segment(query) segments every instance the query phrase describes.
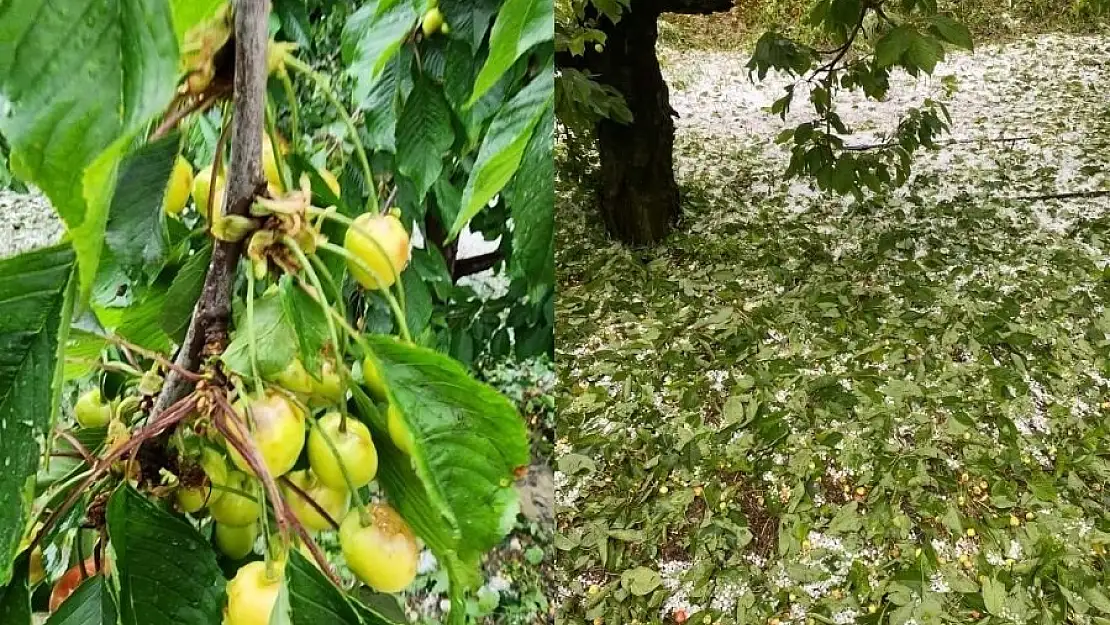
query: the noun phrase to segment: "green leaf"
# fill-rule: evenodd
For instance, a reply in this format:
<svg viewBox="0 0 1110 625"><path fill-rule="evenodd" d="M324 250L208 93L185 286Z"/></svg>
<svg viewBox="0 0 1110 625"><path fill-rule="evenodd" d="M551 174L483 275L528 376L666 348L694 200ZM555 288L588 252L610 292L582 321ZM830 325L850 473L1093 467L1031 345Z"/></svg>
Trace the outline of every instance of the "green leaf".
<svg viewBox="0 0 1110 625"><path fill-rule="evenodd" d="M538 301L544 291L553 288L555 278L554 257L554 218L551 208L554 204L554 177L553 141L554 111L549 108L537 125L526 148L518 171L505 189L505 196L513 218L512 251L509 260L509 271L515 277L525 280L529 287L531 300Z"/></svg>
<svg viewBox="0 0 1110 625"><path fill-rule="evenodd" d="M879 39L875 46L875 62L881 67L889 67L899 62L903 55L909 48L912 40L918 36L916 32L912 27L901 25L896 27Z"/></svg>
<svg viewBox="0 0 1110 625"><path fill-rule="evenodd" d="M365 86L369 91L362 97L356 91L355 100L361 103L360 107L365 113L365 125L368 138L367 145L370 149L391 152L397 151L395 138L398 117L401 106L401 77L407 75L410 69L412 54L407 50L402 50L385 67L381 74L372 81L365 81Z"/></svg>
<svg viewBox="0 0 1110 625"><path fill-rule="evenodd" d="M117 611L112 599L108 584L103 576L98 575L89 578L80 585L74 592L47 621L45 625L115 625L117 621Z"/></svg>
<svg viewBox="0 0 1110 625"><path fill-rule="evenodd" d="M165 511L129 485L123 485L112 495L107 508L107 529L116 558L114 562L119 590L121 625L148 625L154 623L173 623L177 625L211 625L220 622L225 580L208 541L185 519Z"/></svg>
<svg viewBox="0 0 1110 625"><path fill-rule="evenodd" d="M635 596L641 597L649 594L662 584L662 579L659 573L646 567L641 566L630 570L624 571L621 576L621 584L630 592Z"/></svg>
<svg viewBox="0 0 1110 625"><path fill-rule="evenodd" d="M105 235L105 244L123 271L130 275L144 274L152 276L160 271L167 249L163 226L164 212L162 208L163 198L179 149L180 137L176 132L166 137L141 147L126 157L120 167L120 173L109 212Z"/></svg>
<svg viewBox="0 0 1110 625"><path fill-rule="evenodd" d="M283 276L281 280L281 298L285 316L290 321L289 325L293 329L298 353L306 370L315 375L320 372L322 350L330 341L325 314L319 304L301 288L296 283L290 276Z"/></svg>
<svg viewBox="0 0 1110 625"><path fill-rule="evenodd" d="M904 61L907 68L916 67L922 69L927 73L931 74L940 60L944 58L944 50L942 45L932 37L918 34L911 39L909 47L905 54Z"/></svg>
<svg viewBox="0 0 1110 625"><path fill-rule="evenodd" d="M463 193L462 208L450 230L449 238L454 238L462 229L510 180L520 164L532 133L540 119L552 108L554 95L553 64L549 64L526 86L517 93L495 116L480 149Z"/></svg>
<svg viewBox="0 0 1110 625"><path fill-rule="evenodd" d="M204 247L194 252L185 262L174 278L166 294L160 323L162 329L171 339L180 342L184 339L196 302L200 297L210 261L212 249L211 244L206 243Z"/></svg>
<svg viewBox="0 0 1110 625"><path fill-rule="evenodd" d="M293 324L287 315L279 292L271 292L256 300L254 305L253 324L259 376L268 377L278 374L297 356L297 344L294 339L295 331ZM244 313L240 315L234 337L221 358L229 369L243 376L252 377L252 372L250 359L247 319L244 306Z"/></svg>
<svg viewBox="0 0 1110 625"><path fill-rule="evenodd" d="M401 273L401 279L406 296L406 322L412 335L416 337L427 328L433 314L434 306L429 288L422 276L414 271Z"/></svg>
<svg viewBox="0 0 1110 625"><path fill-rule="evenodd" d="M22 537L33 494L31 490L42 452L40 443L53 426L59 400L62 369L61 364L71 313L74 282L74 254L68 244L39 250L0 260L0 347L0 454L4 459L0 479L0 585L7 584L12 575L12 561Z"/></svg>
<svg viewBox="0 0 1110 625"><path fill-rule="evenodd" d="M109 343L101 335L74 327L71 327L64 351L63 379L67 381L87 375L93 371L101 352Z"/></svg>
<svg viewBox="0 0 1110 625"><path fill-rule="evenodd" d="M351 15L344 27L341 39L343 60L348 64L348 72L357 82L364 81L367 85L376 80L382 70L399 49L416 26L419 18L415 2L411 0L380 0L367 4ZM369 88L356 86L356 91L368 92Z"/></svg>
<svg viewBox="0 0 1110 625"><path fill-rule="evenodd" d="M294 550L290 555L286 570L286 584L292 625L391 625L402 621L392 620L375 610L348 597L338 589L315 566L299 552Z"/></svg>
<svg viewBox="0 0 1110 625"><path fill-rule="evenodd" d="M499 0L441 0L440 7L451 30L450 37L466 42L472 50L478 50L489 28L491 19L497 12Z"/></svg>
<svg viewBox="0 0 1110 625"><path fill-rule="evenodd" d="M430 187L440 175L443 165L443 158L454 141L454 134L451 122L451 112L440 88L423 74L416 82L398 121L396 138L398 171L412 181L416 188L418 200L422 200Z"/></svg>
<svg viewBox="0 0 1110 625"><path fill-rule="evenodd" d="M8 585L0 588L0 623L7 625L32 625L31 594L29 583L28 558L25 554L18 559L14 566L14 573Z"/></svg>
<svg viewBox="0 0 1110 625"><path fill-rule="evenodd" d="M982 585L982 595L987 611L996 616L1004 616L1007 599L1007 593L1005 585L1001 581L991 578L987 578Z"/></svg>
<svg viewBox="0 0 1110 625"><path fill-rule="evenodd" d="M121 320L115 330L119 335L141 346L151 350L162 352L168 352L172 346L171 338L162 330L162 320L167 298L167 291L156 288L146 289L136 304L123 310Z"/></svg>
<svg viewBox="0 0 1110 625"><path fill-rule="evenodd" d="M938 14L931 17L929 20L931 30L945 41L961 48L969 50L974 50L974 45L971 33L967 26L960 22L948 16Z"/></svg>
<svg viewBox="0 0 1110 625"><path fill-rule="evenodd" d="M497 544L511 528L517 511L517 495L513 487L515 471L529 462L529 446L524 423L509 400L490 387L473 379L458 362L429 349L404 343L390 336L372 335L366 338L383 375L391 404L397 406L414 438L413 466L434 500L442 502L459 530L458 551L463 560L474 558Z"/></svg>
<svg viewBox="0 0 1110 625"><path fill-rule="evenodd" d="M499 11L490 36L489 54L476 80L468 105L472 105L499 80L502 75L524 54L535 45L552 40L554 36L554 3L549 0L506 0Z"/></svg>
<svg viewBox="0 0 1110 625"><path fill-rule="evenodd" d="M179 46L183 43L186 33L195 25L212 17L218 8L226 4L229 0L172 0L172 10L175 35Z"/></svg>
<svg viewBox="0 0 1110 625"><path fill-rule="evenodd" d="M12 172L43 190L64 221L77 254L83 295L90 292L97 269L115 173L128 138L172 100L177 77L178 50L169 4L163 0L22 0L0 3L0 101L6 101L8 114L0 116L0 131L10 143Z"/></svg>

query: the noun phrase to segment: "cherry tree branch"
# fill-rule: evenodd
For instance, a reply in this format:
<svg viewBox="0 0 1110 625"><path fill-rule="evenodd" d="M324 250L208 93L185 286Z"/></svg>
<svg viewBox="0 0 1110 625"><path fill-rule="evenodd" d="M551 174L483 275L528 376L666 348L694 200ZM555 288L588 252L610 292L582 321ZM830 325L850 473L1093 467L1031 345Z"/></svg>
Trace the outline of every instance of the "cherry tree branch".
<svg viewBox="0 0 1110 625"><path fill-rule="evenodd" d="M245 215L255 195L266 188L261 164L267 66L268 16L270 8L268 0L240 0L235 3L235 69L233 93L234 103L232 159L228 172L225 214ZM152 411L152 416L157 419L164 409L189 392L192 382L180 374L178 368L196 372L205 357L220 354L227 345L233 283L243 243L216 240L200 298L197 303L183 343Z"/></svg>

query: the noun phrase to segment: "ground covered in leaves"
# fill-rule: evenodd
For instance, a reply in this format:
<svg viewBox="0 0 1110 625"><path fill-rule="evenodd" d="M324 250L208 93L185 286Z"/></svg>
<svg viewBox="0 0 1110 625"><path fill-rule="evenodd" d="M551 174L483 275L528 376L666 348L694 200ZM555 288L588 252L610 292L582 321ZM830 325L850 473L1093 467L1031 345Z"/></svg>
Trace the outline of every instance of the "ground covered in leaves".
<svg viewBox="0 0 1110 625"><path fill-rule="evenodd" d="M743 52L664 52L678 123L678 164L686 215L680 231L657 249L633 251L608 243L592 220L589 194L564 180L557 209L559 420L556 476L561 610L566 623L992 623L1110 623L1110 493L1104 488L1110 472L1110 198L1027 199L1038 195L1105 190L1110 152L1110 39L1049 35L955 57L927 81L902 80L883 104L843 97L841 113L862 126L852 144L873 143L897 123L897 113L926 96L947 97L954 117L952 143L916 159L914 180L903 189L861 201L825 196L781 177L786 161L773 139L780 129L803 120L802 107L785 123L764 111L786 82L748 83Z"/></svg>

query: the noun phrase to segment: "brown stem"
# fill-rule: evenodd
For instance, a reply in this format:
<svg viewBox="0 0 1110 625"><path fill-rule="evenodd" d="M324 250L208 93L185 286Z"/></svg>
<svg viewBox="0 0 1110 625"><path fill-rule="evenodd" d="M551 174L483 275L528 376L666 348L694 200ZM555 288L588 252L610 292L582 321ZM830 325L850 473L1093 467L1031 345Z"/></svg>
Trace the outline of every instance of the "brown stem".
<svg viewBox="0 0 1110 625"><path fill-rule="evenodd" d="M134 433L130 439L101 458L93 465L89 475L78 486L74 487L60 506L52 511L44 521L40 529L30 543L29 549L33 550L56 522L73 507L82 494L86 493L93 483L110 470L113 463L142 444L145 440L159 435L191 414L196 405L196 397L188 396L167 409L159 420Z"/></svg>
<svg viewBox="0 0 1110 625"><path fill-rule="evenodd" d="M203 112L209 108L221 98L230 92L230 88L222 87L205 94L201 98L188 105L175 109L151 135L151 140L153 141L163 137L176 127L182 120L190 114Z"/></svg>
<svg viewBox="0 0 1110 625"><path fill-rule="evenodd" d="M247 431L246 426L223 395L215 394L215 403L221 409L213 423L227 440L245 460L262 482L273 507L279 530L283 536L287 535L288 528L292 527L299 537L307 546L320 567L334 584L341 587L342 581L332 569L325 556L283 498L272 476L252 445L245 441L240 433ZM228 421L234 422L237 427L231 428Z"/></svg>
<svg viewBox="0 0 1110 625"><path fill-rule="evenodd" d="M265 0L243 0L236 3L235 18L234 113L233 117L232 160L228 173L226 214L245 215L255 195L266 189L261 165L266 76L269 2ZM242 242L227 242L216 239L201 296L196 305L185 339L175 360L176 368L170 371L152 412L152 418L158 419L163 410L189 391L191 382L179 373L177 368L196 372L204 356L221 353L227 344L232 292L236 270L242 249Z"/></svg>
<svg viewBox="0 0 1110 625"><path fill-rule="evenodd" d="M155 351L149 350L128 341L117 335L110 334L105 336L108 341L118 345L128 357L132 351L138 353L144 357L153 360L168 370L176 371L180 375L190 381L195 382L203 379L203 376L180 367L177 364L170 361L161 354ZM136 369L140 369L139 365L129 356L128 360Z"/></svg>
<svg viewBox="0 0 1110 625"><path fill-rule="evenodd" d="M482 272L495 266L505 258L499 249L493 252L473 257L462 258L456 260L452 269L452 279L457 282L460 278Z"/></svg>
<svg viewBox="0 0 1110 625"><path fill-rule="evenodd" d="M289 487L295 494L306 502L330 524L335 529L339 529L339 523L316 501L305 491L286 476L282 476L280 479L283 485Z"/></svg>
<svg viewBox="0 0 1110 625"><path fill-rule="evenodd" d="M84 460L90 467L95 466L96 460L94 456L89 451L73 434L66 430L56 430L59 436L68 442Z"/></svg>

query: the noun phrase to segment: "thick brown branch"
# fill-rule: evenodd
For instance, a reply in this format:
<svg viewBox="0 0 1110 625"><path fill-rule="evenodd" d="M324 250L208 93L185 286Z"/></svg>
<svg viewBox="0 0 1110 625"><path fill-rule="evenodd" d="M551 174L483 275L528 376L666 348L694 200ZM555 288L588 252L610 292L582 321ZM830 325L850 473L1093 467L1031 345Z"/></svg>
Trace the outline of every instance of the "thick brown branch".
<svg viewBox="0 0 1110 625"><path fill-rule="evenodd" d="M261 165L267 53L268 0L242 0L235 3L235 43L234 110L232 145L232 159L228 175L225 213L242 215L247 212L254 196L265 188ZM175 361L176 367L196 372L204 357L221 353L227 343L233 283L243 244L216 240L201 296L196 305L186 336ZM191 382L172 369L152 412L155 417L189 391Z"/></svg>
<svg viewBox="0 0 1110 625"><path fill-rule="evenodd" d="M465 276L472 275L492 268L502 261L504 257L500 250L477 256L457 259L452 268L452 277L456 281Z"/></svg>

